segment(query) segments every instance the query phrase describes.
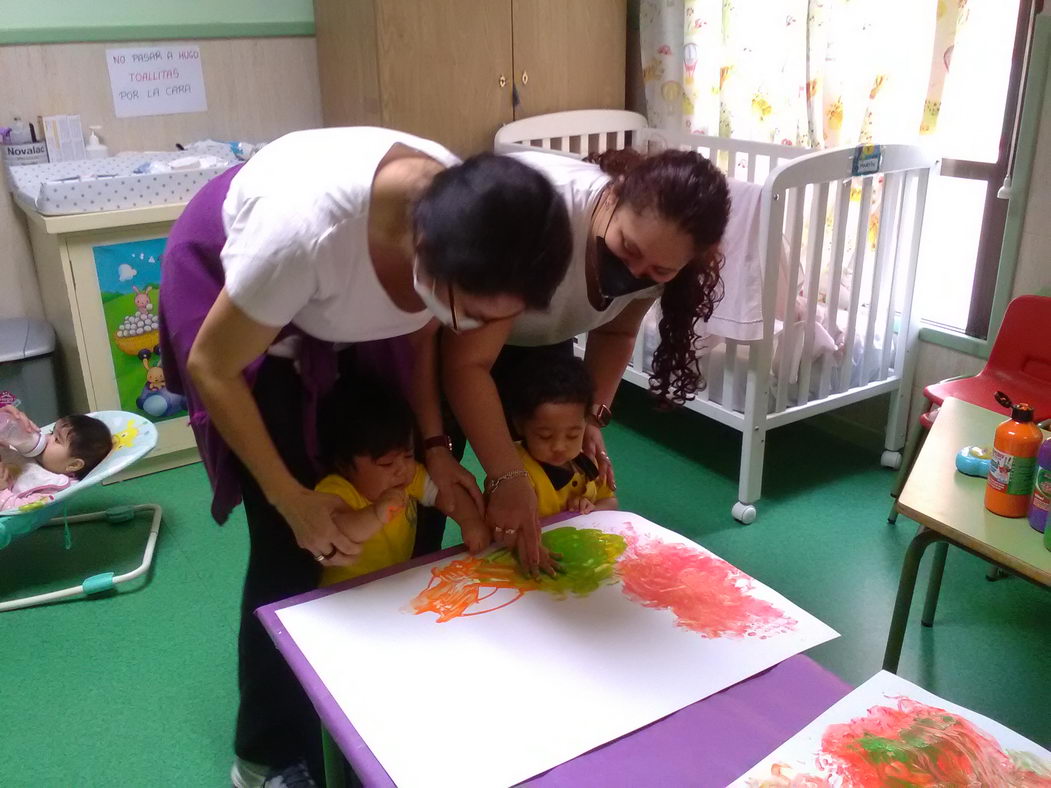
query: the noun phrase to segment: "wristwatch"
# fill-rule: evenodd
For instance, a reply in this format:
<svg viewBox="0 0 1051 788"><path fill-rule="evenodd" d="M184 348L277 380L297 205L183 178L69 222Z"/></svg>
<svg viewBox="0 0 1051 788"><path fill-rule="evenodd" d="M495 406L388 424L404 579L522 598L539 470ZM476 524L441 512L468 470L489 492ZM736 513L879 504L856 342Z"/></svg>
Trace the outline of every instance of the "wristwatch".
<svg viewBox="0 0 1051 788"><path fill-rule="evenodd" d="M612 417L612 413L609 407L603 404L596 404L592 406L589 418L593 424L600 428L606 427L610 422Z"/></svg>
<svg viewBox="0 0 1051 788"><path fill-rule="evenodd" d="M453 450L453 442L450 436L446 434L442 434L424 439L422 445L425 450L436 448L445 448L452 452Z"/></svg>

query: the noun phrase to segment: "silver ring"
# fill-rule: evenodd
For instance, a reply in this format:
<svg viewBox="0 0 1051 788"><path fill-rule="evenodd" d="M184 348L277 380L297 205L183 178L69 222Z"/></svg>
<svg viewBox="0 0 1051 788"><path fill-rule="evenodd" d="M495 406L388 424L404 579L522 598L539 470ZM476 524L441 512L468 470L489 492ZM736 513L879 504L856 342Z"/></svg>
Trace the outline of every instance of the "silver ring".
<svg viewBox="0 0 1051 788"><path fill-rule="evenodd" d="M315 560L319 562L323 562L327 557L323 554L319 554L315 556Z"/></svg>

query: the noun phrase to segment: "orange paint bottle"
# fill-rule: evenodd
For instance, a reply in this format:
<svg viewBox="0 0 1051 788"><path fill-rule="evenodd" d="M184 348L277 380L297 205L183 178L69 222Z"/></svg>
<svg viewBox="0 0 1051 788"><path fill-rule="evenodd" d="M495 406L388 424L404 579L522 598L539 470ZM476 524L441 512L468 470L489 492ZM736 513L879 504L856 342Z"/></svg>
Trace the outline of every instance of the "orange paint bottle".
<svg viewBox="0 0 1051 788"><path fill-rule="evenodd" d="M1033 422L1033 410L1028 404L1012 404L998 392L997 400L1012 408L1012 417L999 425L996 430L994 440L994 451L987 482L985 506L991 512L1006 517L1023 517L1027 515L1029 498L1032 492L1036 468L1036 459L1043 437L1041 431Z"/></svg>

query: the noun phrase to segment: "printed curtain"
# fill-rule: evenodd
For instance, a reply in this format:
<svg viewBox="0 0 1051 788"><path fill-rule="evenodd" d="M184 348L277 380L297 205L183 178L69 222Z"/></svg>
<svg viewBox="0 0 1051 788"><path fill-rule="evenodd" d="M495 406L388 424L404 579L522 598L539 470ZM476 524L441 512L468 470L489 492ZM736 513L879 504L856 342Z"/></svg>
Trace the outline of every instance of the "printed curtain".
<svg viewBox="0 0 1051 788"><path fill-rule="evenodd" d="M643 74L650 123L656 127L813 148L828 148L880 139L910 142L934 132L955 39L967 16L967 0L640 0L640 28Z"/></svg>

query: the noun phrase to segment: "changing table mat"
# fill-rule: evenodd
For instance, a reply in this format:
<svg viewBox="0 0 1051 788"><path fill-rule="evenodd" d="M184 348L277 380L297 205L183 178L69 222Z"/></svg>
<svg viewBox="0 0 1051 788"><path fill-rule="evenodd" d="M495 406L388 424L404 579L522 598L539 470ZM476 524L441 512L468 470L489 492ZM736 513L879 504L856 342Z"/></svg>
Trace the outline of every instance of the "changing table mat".
<svg viewBox="0 0 1051 788"><path fill-rule="evenodd" d="M9 185L16 199L26 208L44 215L74 214L136 208L186 202L207 182L239 162L231 152L221 166L152 174L135 174L135 169L151 161L171 161L188 156L186 152L169 152L123 153L103 159L73 161L10 167L9 172ZM82 180L86 176L92 176L91 180ZM64 180L77 177L81 180ZM114 176L102 178L98 175Z"/></svg>

